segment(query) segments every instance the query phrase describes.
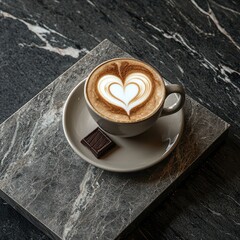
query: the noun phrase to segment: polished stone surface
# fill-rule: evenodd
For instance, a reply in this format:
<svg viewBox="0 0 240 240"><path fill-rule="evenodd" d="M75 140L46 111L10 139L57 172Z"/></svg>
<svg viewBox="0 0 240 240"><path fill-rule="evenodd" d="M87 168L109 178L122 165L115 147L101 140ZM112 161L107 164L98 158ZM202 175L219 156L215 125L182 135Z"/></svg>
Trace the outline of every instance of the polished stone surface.
<svg viewBox="0 0 240 240"><path fill-rule="evenodd" d="M240 73L239 62L240 40L239 19L240 5L233 1L211 0L167 1L136 1L132 2L126 1L117 2L113 1L63 1L55 0L34 2L30 0L1 0L0 5L0 14L1 20L0 35L5 36L0 39L1 48L3 48L1 66L4 73L0 78L8 83L3 90L8 92L0 95L4 110L8 112L8 116L19 108L21 104L17 106L10 96L16 96L18 101L25 102L40 90L43 85L49 83L82 56L106 38L110 40L125 50L133 52L135 56L155 65L165 77L173 82L183 83L186 87L188 94L228 122L233 126L231 134L240 140L239 118L236 113L240 111L239 103L240 99ZM6 100L13 104L3 104Z"/></svg>
<svg viewBox="0 0 240 240"><path fill-rule="evenodd" d="M141 0L133 2L125 1L98 1L94 0L82 1L67 1L53 0L45 1L15 0L0 0L0 7L0 73L0 122L2 122L86 53L104 39L107 38L134 55L155 65L172 82L183 82L189 95L233 125L229 137L239 138L240 134L239 109L240 103L239 94L240 82L239 71L239 25L240 3L235 0L199 0L161 1L153 0L149 1ZM240 231L239 195L240 179L235 170L240 168L239 161L239 146L231 142L221 146L208 161L207 165L194 172L194 182L190 179L183 185L179 187L177 192L166 201L163 207L159 206L140 226L138 230L142 235L136 233L137 239L199 239L239 239ZM27 231L30 225L8 205L0 204L0 239L40 239L44 238L43 234L34 235L37 230Z"/></svg>
<svg viewBox="0 0 240 240"><path fill-rule="evenodd" d="M107 172L88 164L73 152L64 136L61 119L63 104L71 90L83 79L87 76L94 67L103 61L115 57L129 56L106 39L92 51L85 56L20 109L0 126L1 151L0 188L0 195L8 201L33 222L54 239L113 239L127 231L127 227L132 224L140 218L141 213L146 211L158 198L162 199L198 162L203 154L209 153L212 147L220 141L228 128L228 124L192 99L187 97L184 111L185 117L185 130L179 144L172 154L166 160L151 168L137 173L124 174Z"/></svg>

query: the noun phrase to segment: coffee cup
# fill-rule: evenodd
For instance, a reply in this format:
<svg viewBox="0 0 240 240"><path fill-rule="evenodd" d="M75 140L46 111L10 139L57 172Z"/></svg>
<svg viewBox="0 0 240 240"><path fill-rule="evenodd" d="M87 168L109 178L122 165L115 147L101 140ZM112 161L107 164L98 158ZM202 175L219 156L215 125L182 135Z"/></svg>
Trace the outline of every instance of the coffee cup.
<svg viewBox="0 0 240 240"><path fill-rule="evenodd" d="M185 99L185 93L182 85L172 84L166 85L160 73L152 66L142 61L129 58L115 58L102 63L92 70L86 80L84 88L84 94L89 112L101 129L110 134L122 137L130 137L138 135L146 131L156 122L159 117L163 117L177 112L183 107ZM170 107L164 107L164 103L166 99L171 94L179 94L178 100Z"/></svg>

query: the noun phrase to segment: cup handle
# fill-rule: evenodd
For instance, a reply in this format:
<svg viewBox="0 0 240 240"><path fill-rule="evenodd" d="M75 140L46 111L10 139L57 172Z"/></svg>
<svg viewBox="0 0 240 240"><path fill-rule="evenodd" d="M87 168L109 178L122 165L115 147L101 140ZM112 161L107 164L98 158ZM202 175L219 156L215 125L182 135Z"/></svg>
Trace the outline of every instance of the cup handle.
<svg viewBox="0 0 240 240"><path fill-rule="evenodd" d="M172 106L165 108L163 108L162 112L160 116L160 117L172 114L178 111L183 107L185 100L185 93L184 89L181 85L175 84L165 85L166 89L166 96L165 101L167 97L167 96L173 93L177 93L181 96L180 97L177 102L172 105Z"/></svg>

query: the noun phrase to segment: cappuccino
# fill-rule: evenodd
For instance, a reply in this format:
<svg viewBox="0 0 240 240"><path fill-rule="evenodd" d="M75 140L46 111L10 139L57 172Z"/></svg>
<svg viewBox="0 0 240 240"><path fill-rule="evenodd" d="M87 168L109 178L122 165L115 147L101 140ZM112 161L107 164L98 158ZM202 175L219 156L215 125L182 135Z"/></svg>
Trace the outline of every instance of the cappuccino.
<svg viewBox="0 0 240 240"><path fill-rule="evenodd" d="M87 98L90 104L99 115L111 121L124 123L128 123L141 121L149 117L158 110L161 105L163 104L165 96L165 90L164 83L159 73L151 66L138 60L132 59L114 59L104 63L93 70L88 79L86 89Z"/></svg>

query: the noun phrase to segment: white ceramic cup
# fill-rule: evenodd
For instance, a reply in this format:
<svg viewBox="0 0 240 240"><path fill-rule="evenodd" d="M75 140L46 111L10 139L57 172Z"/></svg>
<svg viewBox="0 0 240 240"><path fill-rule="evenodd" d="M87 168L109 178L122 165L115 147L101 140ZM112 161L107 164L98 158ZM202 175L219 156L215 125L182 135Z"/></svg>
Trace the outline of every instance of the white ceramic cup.
<svg viewBox="0 0 240 240"><path fill-rule="evenodd" d="M88 98L86 90L87 83L89 80L93 72L101 66L111 61L115 61L120 59L120 58L114 58L116 59L111 59L99 65L91 72L86 80L84 90L84 95L87 105L89 111L94 120L96 121L100 128L110 134L115 135L122 137L132 137L141 134L147 130L156 122L159 117L162 117L167 115L172 114L178 111L183 107L185 100L185 91L181 85L174 84L166 85L158 71L157 71L163 84L164 86L164 96L158 108L147 118L143 120L127 123L115 122L104 117L99 114L94 108L91 104ZM164 103L167 96L174 93L180 94L176 103L171 106L167 108L164 107ZM125 58L121 58L121 59L130 60ZM145 63L144 64L149 66L149 64ZM139 60L135 61L143 62ZM154 69L151 65L150 67Z"/></svg>

